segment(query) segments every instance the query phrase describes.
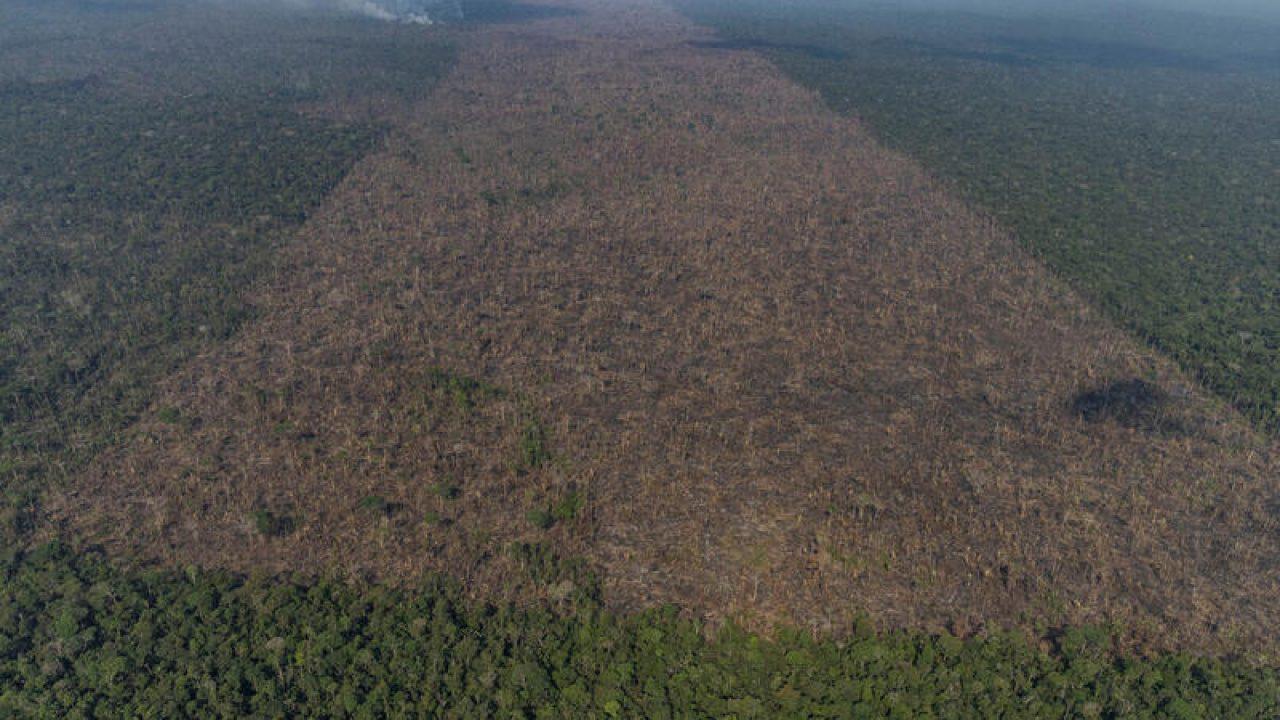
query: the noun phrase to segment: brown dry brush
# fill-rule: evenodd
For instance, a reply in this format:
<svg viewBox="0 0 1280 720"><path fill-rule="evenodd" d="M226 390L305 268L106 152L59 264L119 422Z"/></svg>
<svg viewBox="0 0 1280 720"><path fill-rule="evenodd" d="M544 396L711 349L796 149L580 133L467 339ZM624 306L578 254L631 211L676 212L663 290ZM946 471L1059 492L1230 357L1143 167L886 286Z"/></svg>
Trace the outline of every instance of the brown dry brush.
<svg viewBox="0 0 1280 720"><path fill-rule="evenodd" d="M383 150L363 161L287 249L278 274L257 300L262 318L232 342L176 373L158 401L188 422L146 422L54 504L56 513L86 536L164 562L349 573L398 580L436 569L463 577L475 593L503 594L509 575L508 543L545 540L561 554L586 557L602 575L607 600L624 609L672 600L709 617L735 617L759 629L779 620L837 632L864 611L880 623L976 632L991 624L1046 629L1058 623L1111 622L1139 641L1217 651L1270 648L1280 611L1275 467L1269 444L1163 360L1109 326L986 219L961 206L909 161L878 146L858 123L836 116L753 53L689 45L704 34L656 3L622 12L591 0L573 0L583 15L460 31L461 61L452 76L399 122ZM1135 377L1164 390L1165 428L1086 419L1072 407L1080 395ZM432 384L436 372L501 389L463 402ZM582 510L543 529L529 515L580 492ZM535 464L519 460L529 422L539 423L548 455ZM252 527L257 510L289 516L292 531L268 537ZM366 497L384 498L394 511L361 509Z"/></svg>

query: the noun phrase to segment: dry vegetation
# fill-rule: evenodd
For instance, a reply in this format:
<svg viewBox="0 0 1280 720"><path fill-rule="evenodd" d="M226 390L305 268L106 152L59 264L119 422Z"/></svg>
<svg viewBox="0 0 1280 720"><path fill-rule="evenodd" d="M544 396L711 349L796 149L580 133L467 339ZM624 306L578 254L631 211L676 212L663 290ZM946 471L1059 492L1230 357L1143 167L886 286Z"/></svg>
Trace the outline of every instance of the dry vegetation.
<svg viewBox="0 0 1280 720"><path fill-rule="evenodd" d="M751 53L690 44L707 37L663 6L573 0L580 14L461 30L459 66L389 136L384 151L365 157L307 223L255 301L260 316L229 343L193 361L164 384L151 418L47 504L54 519L94 540L170 563L331 571L396 579L446 569L483 594L507 590L510 540L541 540L600 569L607 601L624 608L673 601L712 617L737 616L759 627L780 620L838 631L860 611L883 623L977 632L987 623L1043 629L1062 622L1114 622L1135 639L1212 651L1268 647L1280 612L1280 495L1270 445L1171 367L1100 320L993 226L938 190L924 174ZM1079 414L1080 396L1139 378L1157 388L1158 411Z"/></svg>

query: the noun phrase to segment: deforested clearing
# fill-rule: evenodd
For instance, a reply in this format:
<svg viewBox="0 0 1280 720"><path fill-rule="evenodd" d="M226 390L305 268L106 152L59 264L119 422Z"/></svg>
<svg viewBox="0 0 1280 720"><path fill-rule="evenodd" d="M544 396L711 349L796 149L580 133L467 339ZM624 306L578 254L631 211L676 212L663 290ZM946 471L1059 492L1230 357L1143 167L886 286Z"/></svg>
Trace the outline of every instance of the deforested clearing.
<svg viewBox="0 0 1280 720"><path fill-rule="evenodd" d="M451 30L458 61L433 90L392 114L381 145L358 160L252 285L253 319L226 341L203 348L157 385L148 413L43 502L48 526L119 553L172 565L298 571L402 583L442 570L477 597L518 599L552 590L515 586L511 542L541 543L597 572L607 604L625 611L671 602L702 618L734 620L758 631L791 624L835 634L864 614L877 625L971 634L1008 626L1044 635L1060 625L1109 624L1137 645L1218 653L1270 651L1280 613L1280 496L1273 442L1167 361L1102 319L985 216L965 206L906 157L883 148L857 121L838 115L749 48L730 48L664 5L573 0Z"/></svg>

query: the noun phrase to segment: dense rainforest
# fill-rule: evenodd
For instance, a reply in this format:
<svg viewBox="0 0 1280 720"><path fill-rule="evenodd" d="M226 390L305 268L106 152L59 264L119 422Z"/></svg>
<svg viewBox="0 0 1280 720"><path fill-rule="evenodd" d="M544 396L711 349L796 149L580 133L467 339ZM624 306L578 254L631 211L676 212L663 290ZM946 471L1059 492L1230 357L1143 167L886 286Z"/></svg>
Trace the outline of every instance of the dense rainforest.
<svg viewBox="0 0 1280 720"><path fill-rule="evenodd" d="M1074 628L1055 636L1051 647L1035 647L1014 633L967 639L910 632L880 633L856 627L841 640L815 640L806 633L784 632L769 640L726 626L715 632L683 619L670 607L622 617L601 608L589 575L532 544L509 548L531 582L551 586L557 599L552 607L495 606L468 600L455 585L436 577L408 590L327 580L239 576L190 568L184 571L121 572L99 555L50 545L0 561L0 712L33 717L312 717L729 718L1108 717L1163 718L1268 717L1280 710L1280 677L1242 663L1173 655L1144 658L1115 653L1105 628Z"/></svg>

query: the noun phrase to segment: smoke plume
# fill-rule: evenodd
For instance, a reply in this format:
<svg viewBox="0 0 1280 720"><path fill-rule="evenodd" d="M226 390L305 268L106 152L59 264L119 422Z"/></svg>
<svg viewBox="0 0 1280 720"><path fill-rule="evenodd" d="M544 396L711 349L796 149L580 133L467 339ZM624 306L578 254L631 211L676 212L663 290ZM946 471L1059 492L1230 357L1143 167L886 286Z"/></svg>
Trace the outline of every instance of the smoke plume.
<svg viewBox="0 0 1280 720"><path fill-rule="evenodd" d="M285 0L290 5L343 11L381 20L420 24L433 24L439 22L454 22L462 19L460 0Z"/></svg>

